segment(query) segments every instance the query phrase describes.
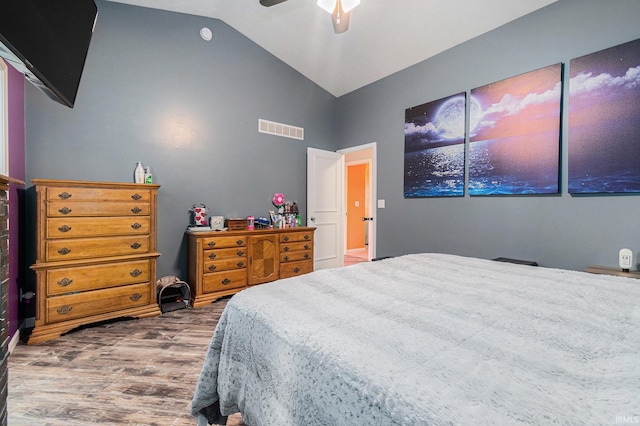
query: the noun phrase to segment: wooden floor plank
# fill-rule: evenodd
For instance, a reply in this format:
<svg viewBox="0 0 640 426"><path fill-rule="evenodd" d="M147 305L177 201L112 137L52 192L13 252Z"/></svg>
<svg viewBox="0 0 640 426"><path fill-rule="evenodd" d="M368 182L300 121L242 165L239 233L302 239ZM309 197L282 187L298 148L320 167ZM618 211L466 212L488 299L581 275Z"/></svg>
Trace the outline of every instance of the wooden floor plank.
<svg viewBox="0 0 640 426"><path fill-rule="evenodd" d="M195 424L195 419L189 415L191 400L210 339L227 300L223 299L198 309L184 309L166 313L158 317L119 321L78 330L51 341L32 346L18 345L9 357L9 370L8 423L13 426L50 425L139 425L178 426ZM237 426L243 425L239 415L233 415L227 424Z"/></svg>

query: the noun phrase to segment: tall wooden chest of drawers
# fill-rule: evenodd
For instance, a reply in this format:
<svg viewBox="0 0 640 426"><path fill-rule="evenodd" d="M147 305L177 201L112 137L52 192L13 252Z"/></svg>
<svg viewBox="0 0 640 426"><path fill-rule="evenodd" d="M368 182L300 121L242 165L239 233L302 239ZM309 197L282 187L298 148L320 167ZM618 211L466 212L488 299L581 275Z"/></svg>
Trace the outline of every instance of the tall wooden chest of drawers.
<svg viewBox="0 0 640 426"><path fill-rule="evenodd" d="M225 296L232 295L250 286L307 273L313 272L313 260L314 228L308 227L295 228L230 231L187 231L188 243L188 278L195 307L202 306Z"/></svg>
<svg viewBox="0 0 640 426"><path fill-rule="evenodd" d="M34 179L37 202L37 230L36 263L30 267L36 272L36 322L28 342L30 344L52 339L81 325L119 317L146 317L161 314L155 296L156 260L160 254L156 250L156 213L158 185Z"/></svg>

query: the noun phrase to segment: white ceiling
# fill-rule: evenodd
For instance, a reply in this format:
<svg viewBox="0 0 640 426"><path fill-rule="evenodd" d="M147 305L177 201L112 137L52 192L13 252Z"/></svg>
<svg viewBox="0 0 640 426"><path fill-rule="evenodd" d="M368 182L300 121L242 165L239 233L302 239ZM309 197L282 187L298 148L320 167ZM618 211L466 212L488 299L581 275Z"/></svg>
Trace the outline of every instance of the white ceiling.
<svg viewBox="0 0 640 426"><path fill-rule="evenodd" d="M558 0L363 0L351 13L349 30L342 34L334 34L330 15L315 4L317 0L290 0L268 8L261 6L257 0L109 0L133 5L215 18L222 20L332 94L337 97L376 81L554 2Z"/></svg>

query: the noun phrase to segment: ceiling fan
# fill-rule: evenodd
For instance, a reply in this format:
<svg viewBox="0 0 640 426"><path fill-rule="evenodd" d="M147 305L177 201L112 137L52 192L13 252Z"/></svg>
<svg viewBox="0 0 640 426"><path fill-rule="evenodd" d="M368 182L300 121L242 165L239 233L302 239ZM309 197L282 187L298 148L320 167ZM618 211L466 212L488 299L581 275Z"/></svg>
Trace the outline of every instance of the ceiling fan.
<svg viewBox="0 0 640 426"><path fill-rule="evenodd" d="M332 21L335 33L338 34L346 32L349 25L350 11L360 3L360 0L318 0L317 3L321 8L332 14ZM259 0L260 4L266 7L270 7L286 1L288 0Z"/></svg>

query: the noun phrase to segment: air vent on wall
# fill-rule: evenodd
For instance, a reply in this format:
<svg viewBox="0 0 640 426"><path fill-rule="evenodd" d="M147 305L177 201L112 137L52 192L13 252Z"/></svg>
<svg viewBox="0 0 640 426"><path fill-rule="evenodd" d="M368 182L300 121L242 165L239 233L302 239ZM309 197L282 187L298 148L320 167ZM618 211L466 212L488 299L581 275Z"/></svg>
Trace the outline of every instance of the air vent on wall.
<svg viewBox="0 0 640 426"><path fill-rule="evenodd" d="M304 140L304 130L303 128L275 122L262 119L259 119L259 123L258 132L263 133L286 137L300 140Z"/></svg>

